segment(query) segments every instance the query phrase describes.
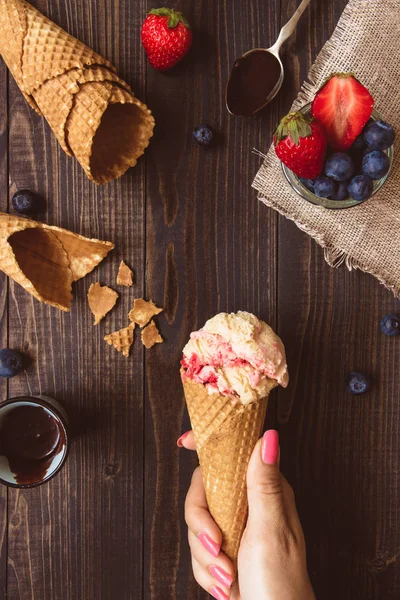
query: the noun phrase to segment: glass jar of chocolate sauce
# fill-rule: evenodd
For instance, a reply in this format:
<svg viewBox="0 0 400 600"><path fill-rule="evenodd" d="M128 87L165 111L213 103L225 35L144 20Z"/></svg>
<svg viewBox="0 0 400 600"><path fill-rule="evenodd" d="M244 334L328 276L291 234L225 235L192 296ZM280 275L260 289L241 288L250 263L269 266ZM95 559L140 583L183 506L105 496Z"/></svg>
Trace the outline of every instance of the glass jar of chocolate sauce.
<svg viewBox="0 0 400 600"><path fill-rule="evenodd" d="M67 428L68 420L66 412L56 400L46 396L37 397L20 397L9 400L0 405L0 482L8 486L25 488L34 487L46 482L59 472L65 462L68 450L68 441Z"/></svg>

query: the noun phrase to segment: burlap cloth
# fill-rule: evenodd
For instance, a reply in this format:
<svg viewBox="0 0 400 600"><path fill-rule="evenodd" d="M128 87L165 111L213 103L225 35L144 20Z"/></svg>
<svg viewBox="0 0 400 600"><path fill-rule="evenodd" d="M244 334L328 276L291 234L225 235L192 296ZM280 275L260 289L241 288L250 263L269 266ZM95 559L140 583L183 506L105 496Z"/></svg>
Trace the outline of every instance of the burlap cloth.
<svg viewBox="0 0 400 600"><path fill-rule="evenodd" d="M343 13L332 36L322 49L310 71L308 77L293 105L294 111L310 101L330 72L355 72L363 84L367 86L375 100L375 107L387 121L396 128L397 143L392 171L382 189L372 198L361 205L344 210L331 210L315 206L298 196L290 187L284 178L280 163L272 146L252 185L259 191L259 199L296 223L298 227L314 238L325 250L325 258L332 267L345 263L350 270L357 268L372 274L399 298L400 291L400 0L350 0Z"/></svg>

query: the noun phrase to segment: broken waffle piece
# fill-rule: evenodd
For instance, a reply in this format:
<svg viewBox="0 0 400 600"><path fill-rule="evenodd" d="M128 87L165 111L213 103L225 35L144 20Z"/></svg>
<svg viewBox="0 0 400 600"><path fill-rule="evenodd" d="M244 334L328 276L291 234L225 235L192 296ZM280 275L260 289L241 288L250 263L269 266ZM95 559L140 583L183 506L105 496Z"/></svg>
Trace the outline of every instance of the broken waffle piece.
<svg viewBox="0 0 400 600"><path fill-rule="evenodd" d="M72 284L92 271L107 255L114 247L113 243L87 238L67 230L28 219L0 212L0 269L39 301L55 307L64 311L69 311L72 299Z"/></svg>
<svg viewBox="0 0 400 600"><path fill-rule="evenodd" d="M101 286L99 282L91 285L88 292L88 304L95 318L94 325L97 325L112 309L115 305L119 296L119 294L107 286Z"/></svg>
<svg viewBox="0 0 400 600"><path fill-rule="evenodd" d="M159 331L154 321L151 321L149 325L148 325L142 330L141 337L143 345L148 349L152 348L156 343L163 343L163 339L159 333Z"/></svg>
<svg viewBox="0 0 400 600"><path fill-rule="evenodd" d="M133 343L134 339L134 334L135 324L131 323L128 327L122 329L105 336L104 339L109 345L114 347L118 352L122 353L124 357L129 357L130 349Z"/></svg>
<svg viewBox="0 0 400 600"><path fill-rule="evenodd" d="M139 299L135 299L133 308L129 314L129 319L137 324L142 328L148 324L152 317L160 313L165 309L159 308L154 304L152 300L148 301L148 302L141 298Z"/></svg>
<svg viewBox="0 0 400 600"><path fill-rule="evenodd" d="M133 284L133 273L131 269L126 265L124 261L121 261L119 269L117 276L117 285L119 285L127 287L131 287Z"/></svg>

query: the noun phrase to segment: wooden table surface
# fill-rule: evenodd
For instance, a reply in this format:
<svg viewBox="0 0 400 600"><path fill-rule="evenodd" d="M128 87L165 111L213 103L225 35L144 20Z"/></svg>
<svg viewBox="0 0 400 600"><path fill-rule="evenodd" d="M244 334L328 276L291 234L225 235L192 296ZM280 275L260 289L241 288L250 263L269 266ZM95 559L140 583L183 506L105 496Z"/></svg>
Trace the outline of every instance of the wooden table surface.
<svg viewBox="0 0 400 600"><path fill-rule="evenodd" d="M176 438L189 427L178 371L181 350L190 333L218 311L250 310L274 326L286 344L291 377L290 389L276 391L269 410L268 423L280 429L283 471L294 486L308 545L309 569L318 600L388 600L400 598L399 392L400 340L385 338L378 329L379 318L399 309L399 302L370 275L327 266L321 248L292 224L258 202L251 183L260 161L251 148L267 150L274 124L288 109L315 56L333 30L347 0L312 1L283 54L286 77L283 91L264 113L252 119L231 118L223 106L224 86L235 57L251 47L271 45L297 5L297 0L181 0L176 4L194 25L194 48L182 64L166 75L150 69L141 46L139 30L146 11L157 3L144 0L33 0L40 10L112 61L137 94L153 109L157 124L155 137L140 164L118 181L100 188L89 182L78 164L63 153L46 123L29 108L2 62L0 66L0 210L7 211L15 189L27 187L43 194L49 203L44 220L92 237L114 241L117 247L98 269L75 286L75 300L70 315L42 305L0 273L0 345L20 348L31 355L32 363L26 374L0 383L1 398L44 392L59 399L69 412L74 438L66 468L47 485L28 491L0 488L0 597L15 600L196 600L208 597L193 580L183 517L183 502L196 458L176 447ZM128 361L103 342L103 335L122 326L134 297L152 298L166 310L159 320L165 343L145 352L138 338ZM85 298L91 282L113 285L121 258L135 268L136 286L121 293L120 305L95 328ZM221 132L218 147L205 151L192 144L191 129L204 120ZM352 397L345 389L345 375L356 368L373 377L373 390L361 397ZM285 407L293 401L292 415L286 424Z"/></svg>

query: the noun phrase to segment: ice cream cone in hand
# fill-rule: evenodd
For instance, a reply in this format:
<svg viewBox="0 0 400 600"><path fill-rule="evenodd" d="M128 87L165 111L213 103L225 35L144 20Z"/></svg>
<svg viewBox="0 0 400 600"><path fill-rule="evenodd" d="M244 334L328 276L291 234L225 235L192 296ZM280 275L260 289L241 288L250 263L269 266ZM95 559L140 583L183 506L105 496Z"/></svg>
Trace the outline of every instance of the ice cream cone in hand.
<svg viewBox="0 0 400 600"><path fill-rule="evenodd" d="M115 247L113 243L88 238L61 228L7 214L0 213L0 269L40 301L69 312L72 299L72 283L82 278L93 270L106 256Z"/></svg>
<svg viewBox="0 0 400 600"><path fill-rule="evenodd" d="M288 383L288 376L284 346L280 339L268 325L246 311L233 314L221 313L209 320L202 329L191 334L191 339L184 348L181 373L185 396L194 435L210 512L222 532L222 551L236 564L240 542L247 519L247 504L246 473L251 454L262 432L270 391L279 384L285 387Z"/></svg>
<svg viewBox="0 0 400 600"><path fill-rule="evenodd" d="M0 53L30 106L46 118L65 152L78 160L91 180L100 184L105 183L121 176L129 167L134 166L148 145L153 132L154 120L149 109L135 97L128 84L116 76L116 69L109 62L59 27L25 0L0 0Z"/></svg>

